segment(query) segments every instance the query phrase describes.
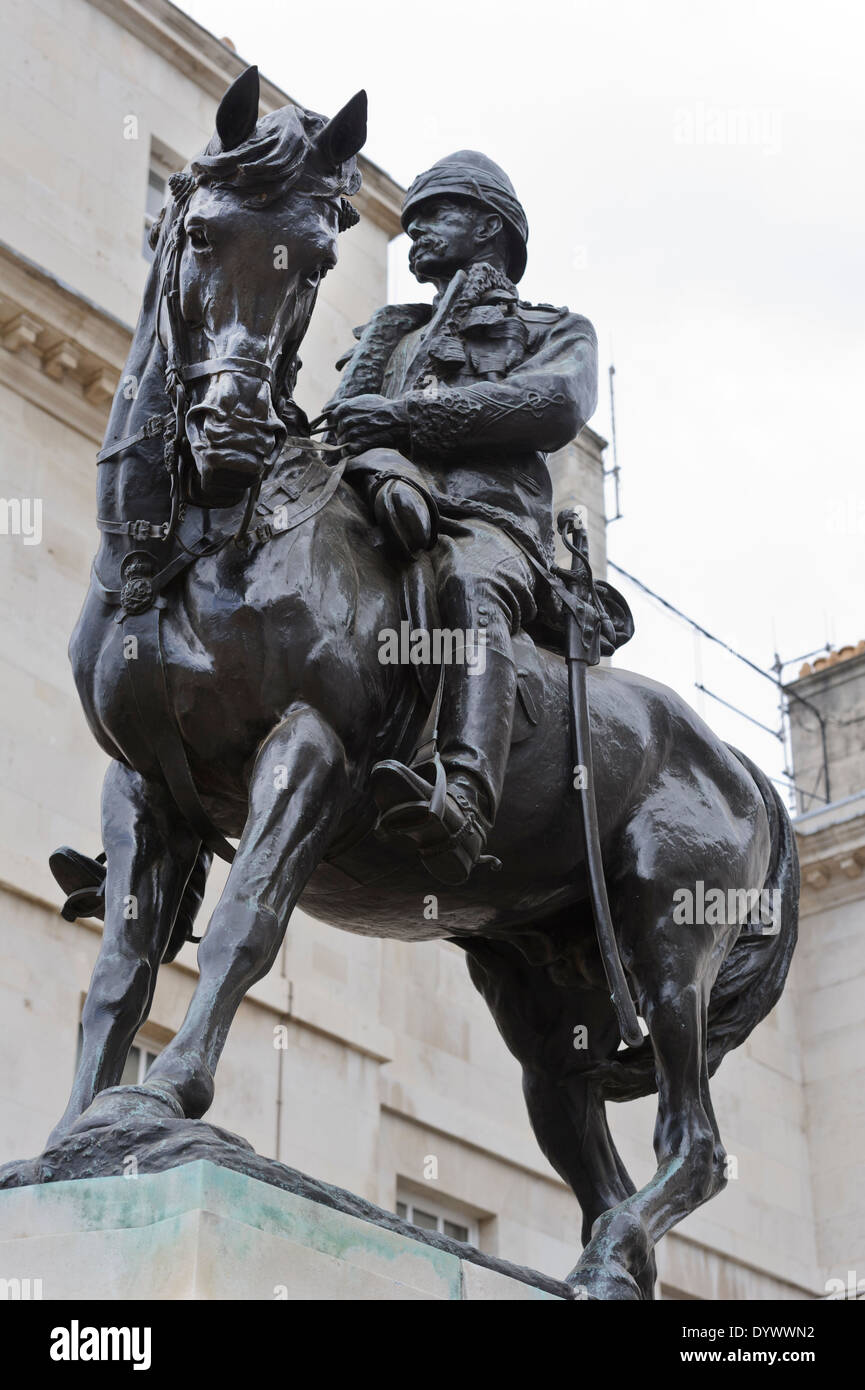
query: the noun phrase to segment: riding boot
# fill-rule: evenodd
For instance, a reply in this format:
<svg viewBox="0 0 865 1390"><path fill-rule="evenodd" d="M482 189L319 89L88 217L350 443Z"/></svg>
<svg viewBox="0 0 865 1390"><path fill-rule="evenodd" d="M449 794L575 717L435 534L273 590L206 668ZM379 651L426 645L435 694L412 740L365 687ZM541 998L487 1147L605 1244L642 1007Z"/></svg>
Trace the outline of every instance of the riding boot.
<svg viewBox="0 0 865 1390"><path fill-rule="evenodd" d="M516 686L515 664L509 656L486 648L484 668L451 667L445 677L440 756L447 779L445 796L439 796L435 787L436 771L434 762L424 757L409 768L393 759L378 763L371 774L374 794L380 813L378 831L384 837L417 850L428 872L441 881L455 886L466 881L478 862L500 869L500 861L483 853L498 808L509 754Z"/></svg>
<svg viewBox="0 0 865 1390"><path fill-rule="evenodd" d="M510 635L506 634L508 652L487 645L481 651L481 661L474 667L454 667L446 672L444 695L440 721L439 752L447 773L448 791L452 789L458 802L464 799L479 818L486 836L494 823L501 796L511 742L517 685L516 667L511 652ZM502 633L496 632L497 644L502 644Z"/></svg>

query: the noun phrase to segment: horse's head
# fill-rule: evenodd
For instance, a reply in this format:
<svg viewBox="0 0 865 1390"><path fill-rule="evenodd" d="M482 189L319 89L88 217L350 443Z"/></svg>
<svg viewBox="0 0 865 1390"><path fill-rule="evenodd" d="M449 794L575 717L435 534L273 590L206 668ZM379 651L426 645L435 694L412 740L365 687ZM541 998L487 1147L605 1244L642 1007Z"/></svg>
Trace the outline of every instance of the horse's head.
<svg viewBox="0 0 865 1390"><path fill-rule="evenodd" d="M167 351L169 395L180 405L193 464L192 496L210 506L233 505L268 472L288 431L298 346L306 330L321 279L336 263L338 233L358 219L345 197L361 185L355 157L366 135L366 95L360 91L331 121L299 107L287 106L258 121L259 86L257 68L248 68L222 99L216 118L216 133L204 153L172 180L172 199L158 245L162 282L160 337Z"/></svg>

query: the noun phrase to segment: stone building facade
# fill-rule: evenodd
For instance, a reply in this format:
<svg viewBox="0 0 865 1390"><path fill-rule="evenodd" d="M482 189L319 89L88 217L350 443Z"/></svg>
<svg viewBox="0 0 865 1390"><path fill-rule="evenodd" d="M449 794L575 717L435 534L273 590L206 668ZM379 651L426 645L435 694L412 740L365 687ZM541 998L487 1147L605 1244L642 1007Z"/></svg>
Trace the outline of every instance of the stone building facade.
<svg viewBox="0 0 865 1390"><path fill-rule="evenodd" d="M865 1214L863 1196L865 1169L865 640L806 665L788 691L793 763L803 809L796 822L802 873L802 903L798 970L808 989L802 993L798 1019L802 1077L809 1127L817 1250L849 1292L865 1298ZM818 802L811 792L825 793L828 771L828 801Z"/></svg>
<svg viewBox="0 0 865 1390"><path fill-rule="evenodd" d="M98 807L104 760L88 734L64 657L95 549L94 459L126 354L146 271L144 232L170 173L209 139L218 98L244 65L231 49L163 0L11 0L4 39L6 154L0 174L0 488L10 522L0 540L3 593L0 656L2 798L0 804L0 1159L37 1151L64 1106L72 1074L81 1006L99 943L99 923L64 924L46 855L63 842L94 853L99 848ZM518 1071L467 977L462 953L446 943L410 945L348 936L297 912L273 972L255 987L239 1013L222 1062L213 1121L246 1136L258 1150L517 1262L562 1275L574 1264L579 1246L578 1207L538 1150L525 1116ZM854 873L840 867L851 817L831 806L801 820L804 852L839 865L829 896L807 877L803 949L782 1003L715 1079L716 1110L739 1174L721 1197L690 1219L662 1246L661 1279L668 1297L820 1297L829 1278L865 1262L862 1208L856 1197L851 1137L843 1131L844 1099L854 1073L843 1040L829 1024L841 994L861 1040L864 1015L846 986L863 964ZM361 224L341 239L341 262L325 284L304 349L299 398L313 413L334 388L336 359L386 294L387 245L399 231L400 188L369 160L362 160ZM597 573L604 574L603 440L590 429L552 461L558 502L586 504ZM183 1019L195 980L194 947L161 973L150 1021L139 1037L126 1079L135 1079ZM617 1143L638 1182L651 1173L653 1105L647 1100L613 1115ZM271 110L289 98L264 80L261 105ZM202 920L225 880L216 868ZM30 524L40 503L41 536Z"/></svg>

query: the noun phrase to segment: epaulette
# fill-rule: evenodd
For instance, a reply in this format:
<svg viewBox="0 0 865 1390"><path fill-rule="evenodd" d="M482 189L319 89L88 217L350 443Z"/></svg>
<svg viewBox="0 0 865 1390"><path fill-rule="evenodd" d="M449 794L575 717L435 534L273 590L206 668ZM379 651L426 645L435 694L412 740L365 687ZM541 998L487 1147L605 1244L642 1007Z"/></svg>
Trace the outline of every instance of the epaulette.
<svg viewBox="0 0 865 1390"><path fill-rule="evenodd" d="M518 301L518 307L522 316L530 322L547 323L555 322L570 313L568 307L558 307L548 303L533 304L526 301Z"/></svg>

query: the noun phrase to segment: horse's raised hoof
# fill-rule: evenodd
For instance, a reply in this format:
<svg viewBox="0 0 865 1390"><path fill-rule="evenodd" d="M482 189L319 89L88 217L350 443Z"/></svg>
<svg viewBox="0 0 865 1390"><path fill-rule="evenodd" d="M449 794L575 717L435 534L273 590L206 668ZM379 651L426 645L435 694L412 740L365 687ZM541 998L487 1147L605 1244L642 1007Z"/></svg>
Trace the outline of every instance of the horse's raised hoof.
<svg viewBox="0 0 865 1390"><path fill-rule="evenodd" d="M572 1296L575 1301L644 1301L644 1295L637 1282L627 1269L616 1263L605 1265L589 1264L585 1266L579 1263L565 1281L572 1289Z"/></svg>
<svg viewBox="0 0 865 1390"><path fill-rule="evenodd" d="M62 846L49 857L49 866L56 881L67 895L61 914L64 920L71 922L81 918L93 917L104 920L105 904L106 855L102 853L95 859L80 853L67 846Z"/></svg>

